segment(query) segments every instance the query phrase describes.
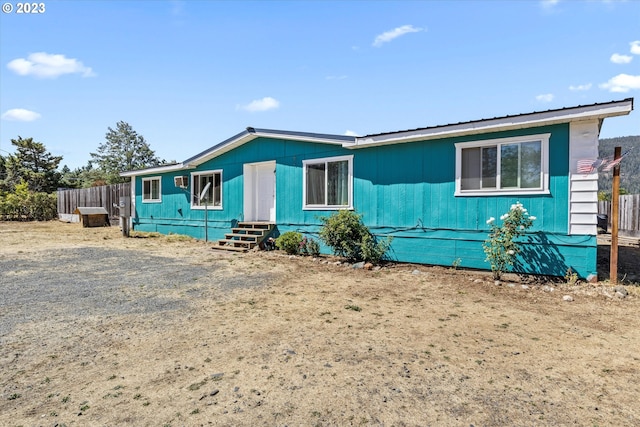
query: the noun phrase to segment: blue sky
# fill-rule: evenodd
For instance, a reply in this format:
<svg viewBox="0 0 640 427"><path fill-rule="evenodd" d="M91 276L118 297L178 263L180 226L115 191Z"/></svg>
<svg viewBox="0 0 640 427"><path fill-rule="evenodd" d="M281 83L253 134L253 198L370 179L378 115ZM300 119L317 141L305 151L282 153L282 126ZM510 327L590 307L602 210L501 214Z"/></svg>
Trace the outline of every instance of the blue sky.
<svg viewBox="0 0 640 427"><path fill-rule="evenodd" d="M0 21L0 154L14 151L10 139L33 137L72 168L84 166L105 138L105 133L119 121L127 121L163 159L181 161L249 127L322 133L364 135L623 99L640 95L640 2L632 1L332 1L86 1L43 1L43 13L18 14L16 1L5 1ZM640 112L605 120L600 137L640 135Z"/></svg>

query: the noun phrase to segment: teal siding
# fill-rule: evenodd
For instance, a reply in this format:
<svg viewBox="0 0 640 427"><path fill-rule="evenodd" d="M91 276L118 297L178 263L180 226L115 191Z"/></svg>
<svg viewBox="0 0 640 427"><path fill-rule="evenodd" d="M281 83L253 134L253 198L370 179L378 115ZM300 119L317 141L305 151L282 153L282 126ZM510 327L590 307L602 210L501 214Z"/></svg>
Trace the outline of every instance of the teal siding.
<svg viewBox="0 0 640 427"><path fill-rule="evenodd" d="M321 216L330 215L333 211L306 211L302 209L302 160L353 154L353 201L355 210L362 215L365 223L377 234L394 236L391 257L399 261L445 265L449 266L458 258L462 267L487 268L481 244L489 232L485 221L491 216L498 218L518 199L537 219L528 239L526 256L520 268L524 271L563 276L569 266L583 278L596 272L596 242L593 236L568 236L568 188L569 125L557 125L532 129L349 150L336 145L263 138L256 139L184 173L167 173L162 180L163 199L161 204L143 204L138 195L135 226L139 230L184 234L204 238L204 211L190 209L188 194L173 186L173 176L204 170L223 170L223 210L209 210L209 236L211 240L221 238L235 222L243 220L243 164L276 160L276 221L279 232L294 230L316 236ZM542 133L550 133L549 195L470 197L455 197L455 143ZM141 180L140 176L136 180L136 194L140 194Z"/></svg>

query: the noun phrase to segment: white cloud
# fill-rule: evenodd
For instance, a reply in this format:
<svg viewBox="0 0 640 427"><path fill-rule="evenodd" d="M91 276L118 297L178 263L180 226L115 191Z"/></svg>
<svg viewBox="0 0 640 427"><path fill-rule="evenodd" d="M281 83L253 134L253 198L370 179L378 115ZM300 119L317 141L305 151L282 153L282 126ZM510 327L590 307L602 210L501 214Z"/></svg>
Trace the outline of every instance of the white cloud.
<svg viewBox="0 0 640 427"><path fill-rule="evenodd" d="M243 106L239 106L238 108L251 112L257 112L266 111L278 108L280 104L277 100L271 97L264 97L264 98L257 100L252 101L248 104Z"/></svg>
<svg viewBox="0 0 640 427"><path fill-rule="evenodd" d="M8 68L18 74L24 76L31 75L42 78L55 78L64 74L80 74L84 77L90 77L95 76L91 68L84 66L82 62L72 58L67 58L63 55L59 54L50 54L43 52L37 52L29 55L27 59L22 58L14 59L7 64Z"/></svg>
<svg viewBox="0 0 640 427"><path fill-rule="evenodd" d="M591 89L592 85L593 84L589 83L587 84L577 85L573 85L569 86L569 90L574 91L586 91Z"/></svg>
<svg viewBox="0 0 640 427"><path fill-rule="evenodd" d="M554 95L552 94L542 94L536 96L536 100L542 102L549 102L553 101L554 97Z"/></svg>
<svg viewBox="0 0 640 427"><path fill-rule="evenodd" d="M375 47L379 47L383 44L391 41L396 38L406 34L424 31L424 28L417 28L410 25L404 25L383 33L377 36L376 37L372 45Z"/></svg>
<svg viewBox="0 0 640 427"><path fill-rule="evenodd" d="M346 136L351 136L355 137L359 136L359 134L351 130L346 130L344 134Z"/></svg>
<svg viewBox="0 0 640 427"><path fill-rule="evenodd" d="M11 109L2 114L1 118L4 120L13 121L19 121L28 122L36 120L42 116L39 113L24 109L18 108L16 109Z"/></svg>
<svg viewBox="0 0 640 427"><path fill-rule="evenodd" d="M636 41L630 42L630 51L631 53L636 55L640 55L640 40Z"/></svg>
<svg viewBox="0 0 640 427"><path fill-rule="evenodd" d="M622 55L615 53L610 57L610 61L616 64L627 64L631 62L633 58L632 56L626 55Z"/></svg>
<svg viewBox="0 0 640 427"><path fill-rule="evenodd" d="M621 93L625 93L632 90L640 89L640 75L635 76L626 74L620 74L610 79L608 82L599 85L600 88L607 90L611 92Z"/></svg>
<svg viewBox="0 0 640 427"><path fill-rule="evenodd" d="M544 9L551 9L555 7L559 2L559 0L541 0L541 4Z"/></svg>

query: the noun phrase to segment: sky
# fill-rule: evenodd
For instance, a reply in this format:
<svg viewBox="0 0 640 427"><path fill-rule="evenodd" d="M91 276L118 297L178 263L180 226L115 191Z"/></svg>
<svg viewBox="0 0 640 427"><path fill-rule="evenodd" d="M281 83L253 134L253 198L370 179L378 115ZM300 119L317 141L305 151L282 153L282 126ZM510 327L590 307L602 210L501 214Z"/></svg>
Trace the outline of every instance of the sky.
<svg viewBox="0 0 640 427"><path fill-rule="evenodd" d="M247 127L346 135L367 135L597 103L635 97L636 110L626 116L605 119L600 138L640 135L640 2L615 0L445 1L193 1L67 0L22 4L12 0L3 2L0 17L0 156L14 152L10 139L33 137L72 169L85 166L105 139L106 132L124 120L143 136L160 159L179 162L243 131Z"/></svg>

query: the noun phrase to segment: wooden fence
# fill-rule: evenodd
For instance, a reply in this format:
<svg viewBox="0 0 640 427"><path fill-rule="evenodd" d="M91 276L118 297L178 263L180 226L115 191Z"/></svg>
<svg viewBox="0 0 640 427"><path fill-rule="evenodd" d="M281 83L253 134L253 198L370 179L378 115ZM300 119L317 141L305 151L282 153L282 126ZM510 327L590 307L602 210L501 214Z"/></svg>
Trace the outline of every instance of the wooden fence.
<svg viewBox="0 0 640 427"><path fill-rule="evenodd" d="M80 189L60 189L57 193L57 201L58 217L63 220L74 222L78 220L74 212L77 207L104 207L109 214L109 218L118 218L120 215L119 209L113 206L118 205L121 197L130 197L130 183L124 183L122 184L117 184Z"/></svg>
<svg viewBox="0 0 640 427"><path fill-rule="evenodd" d="M619 196L619 230L636 232L640 231L640 194L634 195L625 195ZM608 216L609 229L610 231L611 217L611 201L598 201L598 213L603 214Z"/></svg>

